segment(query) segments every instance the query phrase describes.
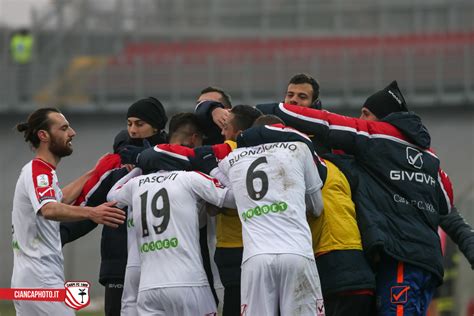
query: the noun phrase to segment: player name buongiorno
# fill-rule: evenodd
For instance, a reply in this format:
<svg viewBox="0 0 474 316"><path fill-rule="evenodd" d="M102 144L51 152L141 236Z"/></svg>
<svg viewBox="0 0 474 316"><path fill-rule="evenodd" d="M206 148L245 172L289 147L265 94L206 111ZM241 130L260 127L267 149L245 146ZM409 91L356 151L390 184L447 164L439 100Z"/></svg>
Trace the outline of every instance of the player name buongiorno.
<svg viewBox="0 0 474 316"><path fill-rule="evenodd" d="M231 167L232 166L241 158L247 156L251 156L263 153L267 151L271 150L275 148L283 148L288 149L291 151L296 151L298 147L294 144L286 142L279 142L281 143L277 143L263 144L259 146L249 148L240 152L232 158L228 160Z"/></svg>

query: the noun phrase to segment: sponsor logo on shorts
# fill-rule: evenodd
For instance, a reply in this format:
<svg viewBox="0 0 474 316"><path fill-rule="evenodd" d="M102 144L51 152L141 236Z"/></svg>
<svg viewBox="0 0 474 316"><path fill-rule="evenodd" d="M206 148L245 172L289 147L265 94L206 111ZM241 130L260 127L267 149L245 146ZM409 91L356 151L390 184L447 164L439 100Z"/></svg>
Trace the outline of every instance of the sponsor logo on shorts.
<svg viewBox="0 0 474 316"><path fill-rule="evenodd" d="M391 287L391 303L394 304L403 304L407 302L408 300L408 290L411 288L408 286L395 286Z"/></svg>

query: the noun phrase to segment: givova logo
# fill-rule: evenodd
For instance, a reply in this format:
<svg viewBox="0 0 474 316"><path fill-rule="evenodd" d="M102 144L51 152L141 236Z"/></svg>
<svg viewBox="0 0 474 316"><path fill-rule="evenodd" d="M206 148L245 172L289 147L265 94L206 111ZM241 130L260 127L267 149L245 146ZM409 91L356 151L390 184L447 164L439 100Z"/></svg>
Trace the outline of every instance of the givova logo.
<svg viewBox="0 0 474 316"><path fill-rule="evenodd" d="M390 170L390 179L394 181L405 181L416 182L430 185L435 187L436 183L434 178L430 175L422 172L416 172L404 170ZM406 147L406 159L410 165L417 169L421 169L423 166L423 153L417 149L410 147Z"/></svg>
<svg viewBox="0 0 474 316"><path fill-rule="evenodd" d="M421 169L423 166L423 153L416 149L411 147L407 147L406 150L406 156L408 163L417 169Z"/></svg>

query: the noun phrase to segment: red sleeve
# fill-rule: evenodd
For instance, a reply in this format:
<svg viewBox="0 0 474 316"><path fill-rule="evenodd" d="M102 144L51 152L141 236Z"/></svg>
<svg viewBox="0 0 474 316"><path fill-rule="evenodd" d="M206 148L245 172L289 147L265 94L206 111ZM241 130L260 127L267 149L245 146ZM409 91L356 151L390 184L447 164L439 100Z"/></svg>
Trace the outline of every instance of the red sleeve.
<svg viewBox="0 0 474 316"><path fill-rule="evenodd" d="M377 121L369 121L340 115L326 111L287 104L281 104L280 106L287 110L289 115L293 114L316 124L326 126L330 129L339 129L354 133L358 133L370 135L384 135L391 136L406 140L402 133L395 127L389 123Z"/></svg>
<svg viewBox="0 0 474 316"><path fill-rule="evenodd" d="M117 168L121 167L121 160L119 154L107 154L100 159L97 163L90 178L86 181L80 194L73 205L80 205L85 201L88 194L97 184L100 180L103 175L108 171Z"/></svg>
<svg viewBox="0 0 474 316"><path fill-rule="evenodd" d="M163 144L159 144L161 145L157 145L158 148L165 151L183 156L188 157L195 157L194 149L185 146L179 145ZM225 143L214 145L213 144L212 149L216 158L221 159L225 158L232 150L230 146Z"/></svg>
<svg viewBox="0 0 474 316"><path fill-rule="evenodd" d="M232 153L232 148L227 143L223 143L221 144L212 145L212 149L216 158L219 160L221 160L228 156L231 151Z"/></svg>
<svg viewBox="0 0 474 316"><path fill-rule="evenodd" d="M57 201L56 199L56 195L53 176L53 172L54 168L45 162L35 158L32 162L32 179L35 196L39 204L42 206L44 201L49 200ZM33 198L31 195L30 199Z"/></svg>
<svg viewBox="0 0 474 316"><path fill-rule="evenodd" d="M442 195L441 206L445 205L447 209L448 214L451 210L454 204L454 196L452 184L450 179L448 175L440 168L438 172L438 182L439 182L442 193Z"/></svg>
<svg viewBox="0 0 474 316"><path fill-rule="evenodd" d="M307 134L315 135L322 142L328 144L331 148L342 150L349 154L355 154L362 150L369 144L369 140L375 138L383 138L398 142L411 143L396 127L386 122L378 122L359 119L336 114L326 111L287 104L280 103L273 112L283 119L285 123Z"/></svg>

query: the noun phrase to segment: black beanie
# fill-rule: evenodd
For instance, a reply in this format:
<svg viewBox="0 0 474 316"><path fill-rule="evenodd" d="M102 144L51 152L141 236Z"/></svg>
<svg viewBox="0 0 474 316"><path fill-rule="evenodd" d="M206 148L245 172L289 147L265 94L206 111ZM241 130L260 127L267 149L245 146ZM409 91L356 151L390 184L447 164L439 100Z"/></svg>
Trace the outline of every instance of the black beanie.
<svg viewBox="0 0 474 316"><path fill-rule="evenodd" d="M168 119L166 115L165 109L160 101L153 97L149 97L144 99L141 99L131 105L128 110L127 114L127 118L131 117L135 117L140 119L151 125L151 126L160 130L164 129L166 125Z"/></svg>
<svg viewBox="0 0 474 316"><path fill-rule="evenodd" d="M404 98L400 90L399 90L397 82L393 80L388 86L381 90L368 97L363 106L370 110L378 119L382 119L388 115L394 112L406 112L408 111L406 103Z"/></svg>
<svg viewBox="0 0 474 316"><path fill-rule="evenodd" d="M115 137L113 147L114 153L118 153L123 146L128 145L129 139L129 135L127 130L121 130Z"/></svg>

